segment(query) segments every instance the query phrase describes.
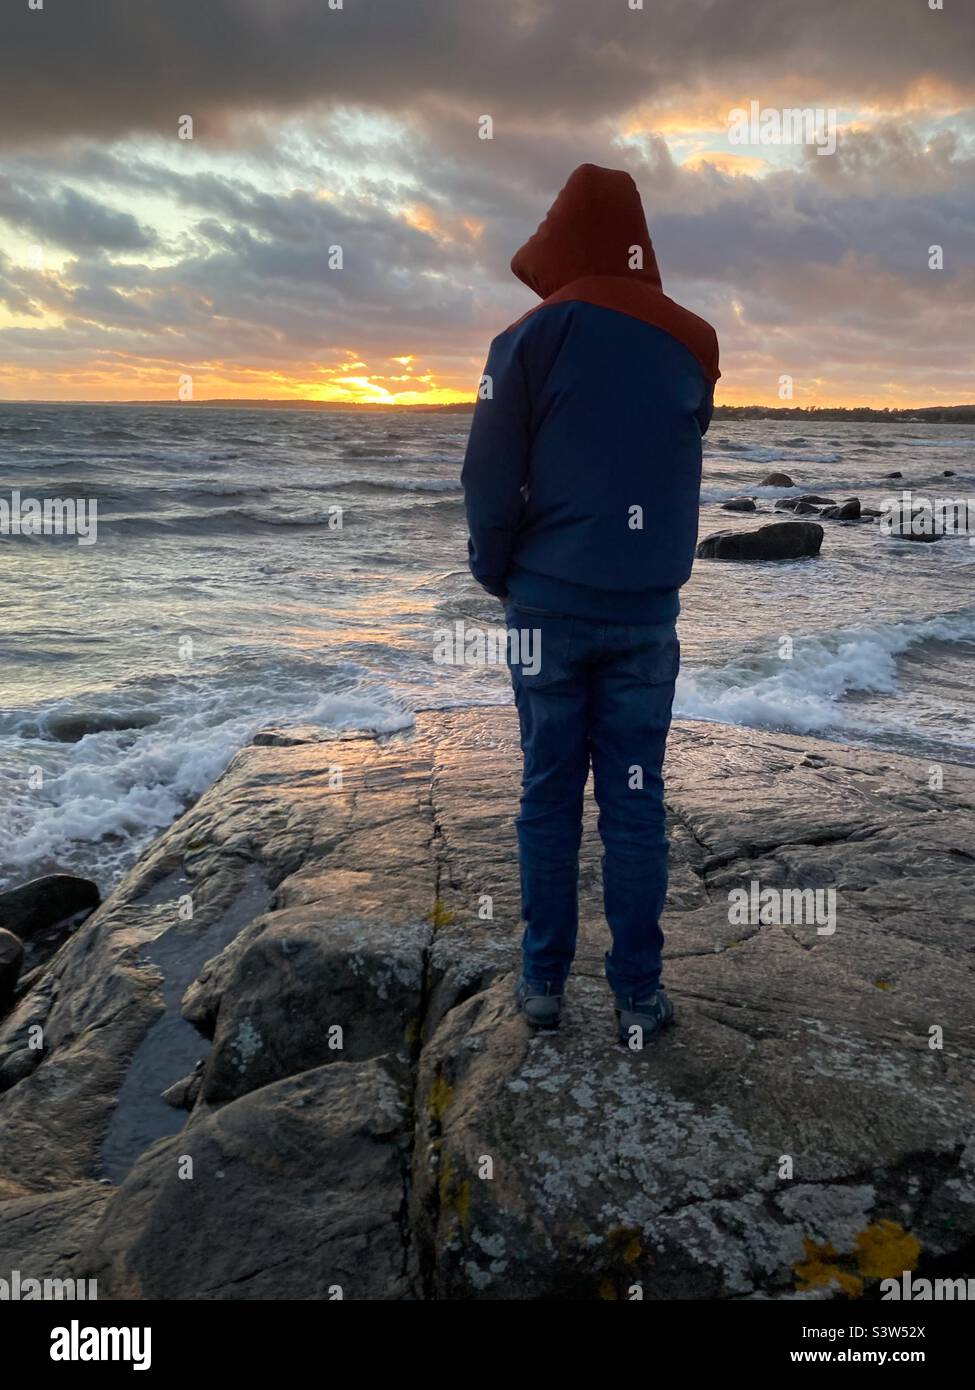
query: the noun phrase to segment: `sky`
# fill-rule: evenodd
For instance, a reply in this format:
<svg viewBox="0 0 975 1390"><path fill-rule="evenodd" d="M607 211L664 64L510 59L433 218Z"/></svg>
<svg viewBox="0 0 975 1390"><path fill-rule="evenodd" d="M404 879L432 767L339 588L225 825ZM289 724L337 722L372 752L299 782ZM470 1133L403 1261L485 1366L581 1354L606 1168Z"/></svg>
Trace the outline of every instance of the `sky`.
<svg viewBox="0 0 975 1390"><path fill-rule="evenodd" d="M472 398L490 340L537 301L509 272L510 256L535 228L574 166L585 161L630 170L641 190L666 292L716 326L722 351L717 400L726 404L919 406L975 401L975 4L967 0L735 0L156 0L0 0L0 400L170 400L236 396L433 404ZM810 140L742 141L730 115L756 102L771 134L783 108L825 112L836 150L822 155Z"/></svg>

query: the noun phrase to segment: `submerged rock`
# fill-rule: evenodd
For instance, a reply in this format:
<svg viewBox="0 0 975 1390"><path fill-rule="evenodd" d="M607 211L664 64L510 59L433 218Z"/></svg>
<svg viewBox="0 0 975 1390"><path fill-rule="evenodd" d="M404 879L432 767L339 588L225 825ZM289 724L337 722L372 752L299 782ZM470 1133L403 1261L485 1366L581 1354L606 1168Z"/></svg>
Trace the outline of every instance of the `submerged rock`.
<svg viewBox="0 0 975 1390"><path fill-rule="evenodd" d="M765 477L762 481L761 486L770 486L791 487L796 485L788 474L781 472L772 472Z"/></svg>
<svg viewBox="0 0 975 1390"><path fill-rule="evenodd" d="M744 496L730 499L721 504L721 509L739 512L756 512L756 504L753 498Z"/></svg>
<svg viewBox="0 0 975 1390"><path fill-rule="evenodd" d="M832 506L837 505L834 499L826 498L814 494L810 495L803 495L797 498L785 498L777 499L775 505L778 510L790 510L805 513L811 512L822 506Z"/></svg>
<svg viewBox="0 0 975 1390"><path fill-rule="evenodd" d="M149 727L158 722L159 715L151 712L119 714L93 712L89 713L57 715L50 717L45 723L45 729L49 736L62 742L78 742L88 735L103 732L116 732Z"/></svg>
<svg viewBox="0 0 975 1390"><path fill-rule="evenodd" d="M922 542L931 542L943 539L946 535L944 517L929 507L905 505L892 507L884 516L882 527L883 534L892 539Z"/></svg>
<svg viewBox="0 0 975 1390"><path fill-rule="evenodd" d="M861 515L861 505L859 499L854 497L838 505L823 508L819 514L825 519L845 521L859 520Z"/></svg>
<svg viewBox="0 0 975 1390"><path fill-rule="evenodd" d="M789 511L796 515L814 515L818 514L818 508L814 505L801 499L786 499L776 503L776 510L782 510Z"/></svg>
<svg viewBox="0 0 975 1390"><path fill-rule="evenodd" d="M816 523L800 522L780 522L764 526L755 531L738 532L726 531L715 533L703 539L698 545L696 553L698 558L742 561L790 560L818 555L824 534L823 528Z"/></svg>

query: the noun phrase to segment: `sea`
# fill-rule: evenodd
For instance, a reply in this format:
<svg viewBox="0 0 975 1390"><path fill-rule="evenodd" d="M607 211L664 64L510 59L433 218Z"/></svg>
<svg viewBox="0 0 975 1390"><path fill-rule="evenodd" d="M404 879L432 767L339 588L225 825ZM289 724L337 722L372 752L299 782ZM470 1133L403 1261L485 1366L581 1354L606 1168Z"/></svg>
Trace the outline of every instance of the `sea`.
<svg viewBox="0 0 975 1390"><path fill-rule="evenodd" d="M325 731L409 729L419 710L504 703L512 697L503 664L450 664L437 657L438 633L503 625L503 611L469 577L460 473L469 421L468 414L168 406L0 404L0 498L78 498L97 502L97 541L82 545L75 534L0 534L0 887L57 869L92 877L106 893L151 840L211 784L259 729L311 724ZM934 765L975 762L975 546L962 534L929 544L892 540L875 523L829 523L819 559L773 564L698 562L682 596L676 717L800 734L919 756ZM706 439L700 534L789 517L774 512L775 499L812 493L879 507L906 486L917 496L970 499L975 488L975 425L788 421L714 421ZM758 516L723 512L720 502L744 493L757 498ZM789 474L792 488L761 485L771 470Z"/></svg>

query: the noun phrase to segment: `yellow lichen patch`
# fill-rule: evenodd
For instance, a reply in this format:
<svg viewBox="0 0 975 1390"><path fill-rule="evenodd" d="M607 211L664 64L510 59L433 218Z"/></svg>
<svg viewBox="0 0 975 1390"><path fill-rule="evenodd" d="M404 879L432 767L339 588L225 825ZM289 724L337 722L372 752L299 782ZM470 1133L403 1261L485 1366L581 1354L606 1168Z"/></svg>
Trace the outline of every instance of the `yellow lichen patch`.
<svg viewBox="0 0 975 1390"><path fill-rule="evenodd" d="M836 1262L840 1257L831 1243L820 1245L806 1238L804 1245L806 1259L794 1265L797 1291L801 1292L816 1289L828 1289L836 1286L849 1297L856 1297L863 1293L863 1279L846 1271Z"/></svg>
<svg viewBox="0 0 975 1390"><path fill-rule="evenodd" d="M899 1277L904 1271L911 1271L916 1268L921 1252L921 1246L917 1239L897 1223L889 1220L882 1220L868 1227L856 1237L856 1258L860 1273L866 1277L885 1278Z"/></svg>
<svg viewBox="0 0 975 1390"><path fill-rule="evenodd" d="M458 1184L454 1202L454 1207L461 1227L465 1228L469 1225L472 1203L472 1190L470 1181L465 1179Z"/></svg>
<svg viewBox="0 0 975 1390"><path fill-rule="evenodd" d="M429 1112L433 1119L440 1121L453 1100L453 1089L442 1075L438 1074L431 1085L428 1103Z"/></svg>
<svg viewBox="0 0 975 1390"><path fill-rule="evenodd" d="M438 1187L441 1213L454 1216L462 1229L469 1225L472 1203L472 1192L470 1180L457 1181L455 1170L448 1156L442 1164Z"/></svg>
<svg viewBox="0 0 975 1390"><path fill-rule="evenodd" d="M608 1301L618 1301L618 1296L615 1288L609 1280L603 1280L599 1287L599 1298Z"/></svg>
<svg viewBox="0 0 975 1390"><path fill-rule="evenodd" d="M886 991L894 987L893 986L891 981L884 979L878 979L874 981L875 988Z"/></svg>
<svg viewBox="0 0 975 1390"><path fill-rule="evenodd" d="M642 1254L641 1234L638 1228L616 1227L608 1231L607 1242L612 1248L619 1253L623 1261L628 1264L634 1263Z"/></svg>
<svg viewBox="0 0 975 1390"><path fill-rule="evenodd" d="M404 1039L407 1045L411 1046L419 1040L420 1032L420 1022L418 1018L413 1018L408 1023L404 1032Z"/></svg>
<svg viewBox="0 0 975 1390"><path fill-rule="evenodd" d="M457 921L456 914L445 907L442 901L438 898L430 912L426 916L425 920L429 922L436 928L452 925Z"/></svg>

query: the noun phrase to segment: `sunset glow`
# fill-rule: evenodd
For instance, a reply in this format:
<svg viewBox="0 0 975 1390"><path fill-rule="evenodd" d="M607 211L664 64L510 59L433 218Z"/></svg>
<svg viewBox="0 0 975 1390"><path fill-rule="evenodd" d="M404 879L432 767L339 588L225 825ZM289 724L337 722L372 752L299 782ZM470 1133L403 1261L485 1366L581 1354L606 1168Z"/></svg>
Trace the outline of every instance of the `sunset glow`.
<svg viewBox="0 0 975 1390"><path fill-rule="evenodd" d="M864 33L866 4L825 25L799 21L785 40L766 0L752 5L753 54L736 47L734 5L710 6L708 33L691 23L691 7L628 13L625 43L616 18L581 3L527 6L506 0L489 14L454 11L434 68L405 31L387 53L323 6L319 52L304 54L302 27L258 5L253 32L235 32L233 61L203 51L176 98L165 84L189 62L179 26L151 35L133 14L101 46L94 17L82 35L68 16L22 16L13 27L21 55L0 97L0 399L174 401L188 378L194 400L235 397L404 405L471 401L490 339L534 303L507 268L512 253L536 226L570 169L581 160L630 169L641 189L666 291L716 325L723 351L719 403L908 406L968 401L975 377L970 314L975 294L975 81L961 57L971 19L916 7L905 24ZM754 101L766 109L822 109L835 118L836 152L823 159L809 143L732 143L729 113ZM47 66L66 75L42 114L19 99L18 73ZM75 47L114 56L77 69ZM545 75L524 70L540 44L546 53ZM183 106L193 111L192 139L177 132ZM284 68L263 69L267 49L289 56ZM941 246L943 267L931 269L930 248Z"/></svg>

